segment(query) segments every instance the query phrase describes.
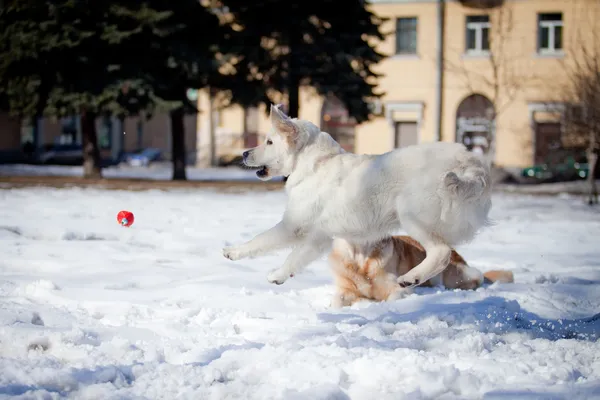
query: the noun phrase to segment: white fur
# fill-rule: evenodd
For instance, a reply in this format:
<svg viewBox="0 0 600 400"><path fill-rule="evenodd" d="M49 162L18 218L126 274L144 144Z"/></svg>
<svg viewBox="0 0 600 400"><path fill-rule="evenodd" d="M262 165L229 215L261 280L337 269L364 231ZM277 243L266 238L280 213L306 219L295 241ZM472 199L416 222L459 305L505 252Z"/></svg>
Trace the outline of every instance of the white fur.
<svg viewBox="0 0 600 400"><path fill-rule="evenodd" d="M308 121L291 119L273 105L270 114L272 128L265 143L244 153L244 161L248 166L268 168L256 173L264 180L280 175L289 176L286 186L288 200L282 220L275 226L243 244L223 249L224 256L233 260L258 256L286 247L294 247L283 265L268 274L269 282L280 284L303 269L330 249L333 238L340 237L355 243L374 243L401 228L423 245L427 254L422 263L397 279L401 286L412 286L424 282L443 271L448 264L452 246L471 240L479 229L485 225L491 205L489 168L478 156L467 151L462 144L443 142L423 144L398 149L379 155L358 155L346 152L330 136Z"/></svg>

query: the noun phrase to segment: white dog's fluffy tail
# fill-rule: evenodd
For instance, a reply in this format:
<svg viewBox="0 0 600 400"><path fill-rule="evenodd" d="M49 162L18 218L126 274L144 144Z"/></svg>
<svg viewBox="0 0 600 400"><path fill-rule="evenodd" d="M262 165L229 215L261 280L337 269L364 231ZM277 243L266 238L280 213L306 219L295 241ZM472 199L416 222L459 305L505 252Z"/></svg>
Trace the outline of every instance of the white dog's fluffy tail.
<svg viewBox="0 0 600 400"><path fill-rule="evenodd" d="M444 184L448 192L461 200L467 201L479 198L483 193L488 185L486 177L488 176L483 168L472 168L460 177L454 172L448 172L444 179Z"/></svg>
<svg viewBox="0 0 600 400"><path fill-rule="evenodd" d="M468 159L467 157L460 166L452 171L446 173L443 180L442 186L442 190L445 194L442 209L442 219L464 228L468 231L475 230L483 226L491 226L495 223L488 217L488 213L491 207L491 201L490 197L491 187L491 181L489 168L479 160L474 158ZM465 234L464 237L468 237L472 235Z"/></svg>
<svg viewBox="0 0 600 400"><path fill-rule="evenodd" d="M443 183L450 198L465 202L471 202L475 201L485 194L489 194L491 181L490 173L490 169L483 158L477 154L465 151L457 156L458 163L445 175Z"/></svg>

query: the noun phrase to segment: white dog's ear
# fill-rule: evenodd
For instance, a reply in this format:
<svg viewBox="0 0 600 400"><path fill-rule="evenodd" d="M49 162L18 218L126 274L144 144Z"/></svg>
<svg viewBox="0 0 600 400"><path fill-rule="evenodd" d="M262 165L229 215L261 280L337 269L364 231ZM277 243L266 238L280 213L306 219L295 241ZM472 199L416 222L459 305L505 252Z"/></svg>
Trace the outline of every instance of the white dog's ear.
<svg viewBox="0 0 600 400"><path fill-rule="evenodd" d="M276 132L288 137L295 137L298 132L298 128L294 122L279 108L282 105L271 105L270 112L270 120L272 125Z"/></svg>

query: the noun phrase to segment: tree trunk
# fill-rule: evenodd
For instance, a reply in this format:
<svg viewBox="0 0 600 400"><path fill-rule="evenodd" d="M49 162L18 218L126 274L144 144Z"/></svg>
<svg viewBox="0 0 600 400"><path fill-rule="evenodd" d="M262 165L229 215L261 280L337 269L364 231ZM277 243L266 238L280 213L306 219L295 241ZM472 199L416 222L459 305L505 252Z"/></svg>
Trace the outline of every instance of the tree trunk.
<svg viewBox="0 0 600 400"><path fill-rule="evenodd" d="M295 45L295 40L297 39L297 35L293 30L290 34L290 48L288 68L288 85L287 89L288 99L288 116L295 118L299 118L299 99L300 77L297 73L298 64L297 55L294 51ZM283 176L283 182L287 182L288 176Z"/></svg>
<svg viewBox="0 0 600 400"><path fill-rule="evenodd" d="M299 32L292 28L289 33L289 50L287 70L288 75L287 80L288 110L288 115L293 118L299 118L299 90L301 78L298 74L301 62L297 51L303 33Z"/></svg>
<svg viewBox="0 0 600 400"><path fill-rule="evenodd" d="M125 127L125 123L126 119L124 115L120 115L118 116L120 127L119 144L119 148L118 161L122 160L122 157L124 153L125 149L125 138L126 134Z"/></svg>
<svg viewBox="0 0 600 400"><path fill-rule="evenodd" d="M180 107L170 112L171 125L172 145L173 180L186 180L186 155L185 140L184 117L184 111L183 107Z"/></svg>
<svg viewBox="0 0 600 400"><path fill-rule="evenodd" d="M299 118L299 91L300 81L296 75L290 70L290 75L288 90L288 115L293 118Z"/></svg>
<svg viewBox="0 0 600 400"><path fill-rule="evenodd" d="M598 153L593 143L588 150L587 154L588 164L588 175L589 191L588 204L591 205L598 204L598 192L596 182L595 170L598 159Z"/></svg>
<svg viewBox="0 0 600 400"><path fill-rule="evenodd" d="M36 113L34 121L32 123L34 127L35 143L35 152L36 158L43 151L44 141L40 129L40 124L44 116L44 111L47 104L50 90L50 86L49 81L47 76L43 76L40 81L40 85L38 88L38 99L36 107Z"/></svg>
<svg viewBox="0 0 600 400"><path fill-rule="evenodd" d="M83 177L90 179L98 179L102 178L100 153L98 145L96 126L96 114L85 110L83 110L81 114L82 143L83 151Z"/></svg>
<svg viewBox="0 0 600 400"><path fill-rule="evenodd" d="M299 94L301 77L298 72L300 65L297 49L302 34L293 29L291 29L288 34L289 54L287 58L287 86L288 108L287 112L288 116L295 118L299 118ZM287 182L288 176L283 176L283 182Z"/></svg>
<svg viewBox="0 0 600 400"><path fill-rule="evenodd" d="M299 80L296 76L291 69L291 65L294 65L291 62L290 68L289 75L290 73L288 84L288 116L294 118L298 118L299 112ZM284 176L283 180L284 184L288 180L288 176Z"/></svg>

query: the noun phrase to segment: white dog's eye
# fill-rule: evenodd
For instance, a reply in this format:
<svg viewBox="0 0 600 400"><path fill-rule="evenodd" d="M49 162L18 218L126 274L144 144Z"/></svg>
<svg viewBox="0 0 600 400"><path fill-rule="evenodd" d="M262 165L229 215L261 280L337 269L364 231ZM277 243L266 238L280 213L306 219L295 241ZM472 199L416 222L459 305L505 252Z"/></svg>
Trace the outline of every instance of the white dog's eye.
<svg viewBox="0 0 600 400"><path fill-rule="evenodd" d="M267 145L272 145L273 143L271 139L268 139L266 142Z"/></svg>

